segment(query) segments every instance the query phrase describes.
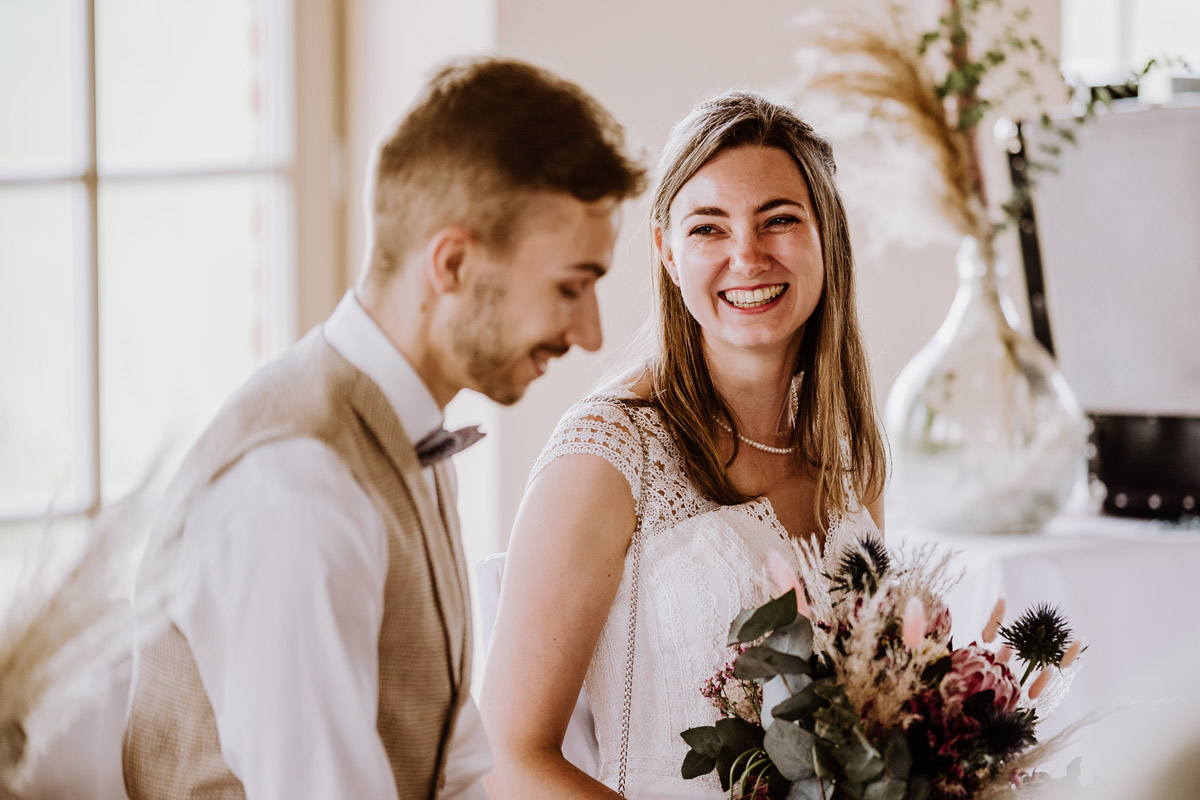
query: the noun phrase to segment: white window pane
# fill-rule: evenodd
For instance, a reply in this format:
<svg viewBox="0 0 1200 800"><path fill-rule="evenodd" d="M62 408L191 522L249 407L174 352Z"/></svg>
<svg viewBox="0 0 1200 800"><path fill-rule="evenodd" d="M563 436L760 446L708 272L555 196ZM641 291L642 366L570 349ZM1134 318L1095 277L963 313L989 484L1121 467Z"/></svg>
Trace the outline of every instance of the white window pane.
<svg viewBox="0 0 1200 800"><path fill-rule="evenodd" d="M50 590L56 580L60 579L66 562L63 557L75 552L87 530L85 523L79 518L61 518L53 520L40 519L11 523L0 523L0 620L11 609L27 612L29 606L23 605L14 607L14 603L26 603Z"/></svg>
<svg viewBox="0 0 1200 800"><path fill-rule="evenodd" d="M1130 66L1139 66L1150 58L1170 54L1181 56L1187 59L1193 71L1200 70L1200 3L1195 0L1139 0L1136 9L1132 46L1135 63Z"/></svg>
<svg viewBox="0 0 1200 800"><path fill-rule="evenodd" d="M27 165L30 161L63 163L69 158L71 150L71 28L69 0L1 0L0 5L0 106L3 122L0 126L0 169L10 165Z"/></svg>
<svg viewBox="0 0 1200 800"><path fill-rule="evenodd" d="M0 510L27 511L47 508L52 499L58 507L75 500L78 477L74 456L76 444L80 439L75 361L74 297L72 259L77 232L73 225L73 187L66 183L24 188L0 189L0 468Z"/></svg>
<svg viewBox="0 0 1200 800"><path fill-rule="evenodd" d="M155 459L164 456L168 471L229 394L263 358L266 259L269 255L263 221L274 215L277 193L270 179L238 177L104 185L100 194L101 343L101 479L107 496L140 482Z"/></svg>
<svg viewBox="0 0 1200 800"><path fill-rule="evenodd" d="M241 160L265 154L268 143L262 104L273 87L265 85L272 71L267 68L263 28L266 0L205 0L201 2L149 2L145 0L100 0L96 7L97 45L98 145L101 167L109 168L131 164L158 164L182 160L203 162Z"/></svg>

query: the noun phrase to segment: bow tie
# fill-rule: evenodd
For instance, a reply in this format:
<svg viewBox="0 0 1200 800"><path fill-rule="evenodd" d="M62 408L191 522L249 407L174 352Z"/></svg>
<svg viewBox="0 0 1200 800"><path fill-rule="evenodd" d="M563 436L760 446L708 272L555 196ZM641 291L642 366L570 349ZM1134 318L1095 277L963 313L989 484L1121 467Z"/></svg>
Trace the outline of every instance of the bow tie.
<svg viewBox="0 0 1200 800"><path fill-rule="evenodd" d="M439 428L420 440L415 446L419 461L422 467L427 466L450 457L480 440L484 435L477 426L469 426L453 431L448 431L444 428Z"/></svg>

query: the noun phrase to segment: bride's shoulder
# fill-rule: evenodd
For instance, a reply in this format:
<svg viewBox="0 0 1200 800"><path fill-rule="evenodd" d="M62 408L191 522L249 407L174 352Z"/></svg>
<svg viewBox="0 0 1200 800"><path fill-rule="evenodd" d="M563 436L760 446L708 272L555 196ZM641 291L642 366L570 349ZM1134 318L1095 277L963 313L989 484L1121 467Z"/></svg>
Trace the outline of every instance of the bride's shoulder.
<svg viewBox="0 0 1200 800"><path fill-rule="evenodd" d="M589 397L596 397L631 401L636 405L648 404L652 391L652 376L648 365L643 364L633 366L603 382Z"/></svg>
<svg viewBox="0 0 1200 800"><path fill-rule="evenodd" d="M642 435L639 429L644 428L645 402L626 386L612 384L592 393L573 404L562 416L536 462L529 478L530 482L551 463L564 456L581 454L599 457L616 468L633 484L639 479L642 457Z"/></svg>
<svg viewBox="0 0 1200 800"><path fill-rule="evenodd" d="M628 419L631 412L643 417L654 410L653 404L649 399L651 395L651 379L647 367L639 365L604 382L586 396L574 403L563 416L560 425L579 419L598 415L604 418Z"/></svg>

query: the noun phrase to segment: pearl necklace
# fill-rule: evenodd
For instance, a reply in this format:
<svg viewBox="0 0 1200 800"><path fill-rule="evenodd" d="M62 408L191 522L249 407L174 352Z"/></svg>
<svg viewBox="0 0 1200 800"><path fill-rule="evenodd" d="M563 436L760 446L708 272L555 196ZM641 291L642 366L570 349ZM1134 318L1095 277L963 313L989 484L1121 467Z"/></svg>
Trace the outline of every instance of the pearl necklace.
<svg viewBox="0 0 1200 800"><path fill-rule="evenodd" d="M747 437L743 435L739 432L736 437L742 442L761 451L778 455L782 455L791 454L795 449L794 445L786 447L775 447L763 444ZM715 418L717 422L725 431L731 435L734 433L731 427L721 419Z"/></svg>
<svg viewBox="0 0 1200 800"><path fill-rule="evenodd" d="M769 446L748 438L739 432L736 436L738 440L761 451L777 455L785 455L790 454L796 449L794 445L786 447L777 447ZM795 382L793 382L790 391L790 404L793 420L798 410L798 399ZM719 426L729 434L734 435L732 428L723 420L718 417L713 417ZM796 377L803 377L802 372Z"/></svg>

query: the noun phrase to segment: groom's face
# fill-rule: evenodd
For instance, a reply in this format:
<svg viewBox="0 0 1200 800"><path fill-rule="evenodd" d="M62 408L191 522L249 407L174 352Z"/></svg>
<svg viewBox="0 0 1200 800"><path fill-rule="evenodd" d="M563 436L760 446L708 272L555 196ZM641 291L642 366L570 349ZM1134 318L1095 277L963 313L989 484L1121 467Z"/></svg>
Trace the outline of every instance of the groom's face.
<svg viewBox="0 0 1200 800"><path fill-rule="evenodd" d="M603 344L595 284L609 269L617 227L616 203L606 200L585 203L565 193L544 194L531 201L522 218L519 238L501 255L480 254L464 292L464 299L450 330L450 348L463 366L465 387L481 392L497 402L510 405L520 399L531 382L545 373L549 360L563 355L574 345L593 352Z"/></svg>

